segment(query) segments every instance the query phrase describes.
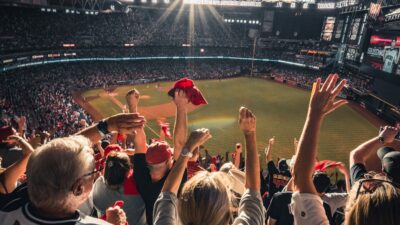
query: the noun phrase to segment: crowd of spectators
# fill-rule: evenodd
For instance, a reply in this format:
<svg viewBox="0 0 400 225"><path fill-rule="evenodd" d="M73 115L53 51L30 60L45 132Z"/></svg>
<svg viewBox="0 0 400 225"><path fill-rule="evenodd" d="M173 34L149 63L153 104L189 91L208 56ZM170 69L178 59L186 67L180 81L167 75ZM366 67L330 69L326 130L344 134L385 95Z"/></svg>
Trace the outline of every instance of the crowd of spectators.
<svg viewBox="0 0 400 225"><path fill-rule="evenodd" d="M317 159L320 130L324 120L332 112L349 102L343 97L349 88L368 93L370 82L360 77L350 75L339 78L337 74L326 76L324 72L303 68L239 60L216 60L147 60L124 62L88 62L47 65L13 70L0 76L1 87L0 92L0 222L6 224L82 224L197 225L204 224L217 225L238 224L259 225L308 225L312 224L331 225L400 225L400 126L383 126L376 137L372 137L349 152L349 163ZM122 50L124 55L160 56L169 55L226 55L240 57L253 57L248 31L252 26L225 23L210 10L183 11L176 17L177 12L158 9L134 9L129 13L91 15L43 12L38 9L20 9L1 7L0 53L57 49L68 43L86 50L85 54L98 56L98 52L109 51L109 56L121 56L121 51L112 49L129 42L142 47ZM257 138L257 118L249 108L238 108L238 127L243 135L244 143L237 143L234 152L213 156L207 152L207 140L213 137L207 128L189 131L188 111L193 105L206 104L201 92L192 80L229 78L243 75L251 75L311 90L310 100L303 130L298 140L294 138L293 158L274 160L280 153L274 151L275 137L271 134L262 134L269 139L264 150L266 167L261 167ZM97 122L74 101L74 93L92 88L108 89L116 85L163 81L179 80L169 92L176 110L175 121L170 144L164 139L170 135L161 126L159 139L148 140L144 128L147 121L138 111L140 92L134 89L126 93L127 110ZM288 60L317 66L326 58L300 53L303 48L329 52L330 47L317 42L262 40L254 57ZM188 24L181 21L192 21L193 17L204 20ZM182 48L182 44L189 44L195 48ZM379 166L382 171L372 171Z"/></svg>
<svg viewBox="0 0 400 225"><path fill-rule="evenodd" d="M151 61L129 62L101 62L49 65L45 68L30 68L18 70L0 78L2 83L6 84L4 88L0 90L0 103L3 124L18 124L21 117L28 117L27 124L22 129L26 130L28 135L46 131L55 137L60 137L71 134L92 123L92 119L73 99L73 94L78 91L93 88L105 88L116 85L167 80L174 80L184 77L198 80L203 79L219 79L251 74L251 62L219 61L200 61L160 60L155 63ZM255 63L253 70L253 76L259 76L307 89L311 89L313 81L318 77L324 76L322 72L308 69L286 67L276 65ZM361 90L368 91L369 83L354 76L348 78L349 87Z"/></svg>
<svg viewBox="0 0 400 225"><path fill-rule="evenodd" d="M35 143L32 137L26 137L23 127L30 118L21 118L13 123L5 124L0 128L1 152L4 161L10 163L0 170L0 220L6 224L119 224L252 224L257 225L296 224L395 225L400 223L400 168L400 127L383 126L378 135L362 143L349 153L349 168L344 163L327 160L317 161L317 149L321 124L329 113L348 103L345 99L336 99L346 85L347 80L339 80L338 74L332 74L323 79L317 78L311 96L304 128L299 139L294 139L293 158L273 160L279 153L274 151L275 137L270 138L264 151L267 167L263 169L260 164L256 136L257 121L254 113L244 107L239 108L238 124L244 138L244 144L237 143L235 151L223 157L209 155L205 146L212 135L208 129L204 128L188 132L188 107L194 104L208 104L204 101L199 103L198 98L202 98L202 93L189 78L180 79L170 91L176 111L172 140L173 147L165 141L166 133L148 143L144 128L146 120L138 111L140 92L135 89L129 91L126 95L128 113L120 113L93 124L79 127L72 136L66 137L68 133L60 133ZM82 79L77 87L95 86L114 81L104 80L96 75L87 80L80 75L71 75L66 79ZM11 151L18 151L22 153L10 162ZM38 79L45 83L44 78L57 82L48 74ZM125 148L127 140L133 142L133 148ZM90 71L100 65L93 65L86 68L86 73ZM368 172L379 165L383 171ZM30 99L33 109L43 104L35 105L35 99ZM341 172L341 179L330 177ZM274 76L285 71L277 68ZM53 90L61 96L64 91ZM122 78L131 79L131 73ZM374 160L374 153L380 161Z"/></svg>
<svg viewBox="0 0 400 225"><path fill-rule="evenodd" d="M36 131L47 131L56 137L62 137L76 132L80 129L93 122L91 117L73 100L73 95L76 91L99 87L104 88L115 85L175 79L183 77L189 77L193 79L218 79L240 75L241 70L240 65L232 63L199 62L188 65L185 61L160 61L156 63L143 61L144 62L110 63L81 63L62 65L47 66L45 70L41 68L18 70L18 75L8 74L1 78L5 88L1 90L1 101L2 119L4 124L17 123L22 116L28 118L27 123L29 129L27 130L28 136Z"/></svg>
<svg viewBox="0 0 400 225"><path fill-rule="evenodd" d="M182 44L188 44L192 46L234 47L247 46L251 45L251 40L248 36L248 32L251 27L258 29L258 24L243 26L237 24L225 23L222 16L205 7L200 10L183 10L178 13L178 9L168 10L161 8L134 8L128 13L102 13L95 15L80 14L60 12L43 12L38 8L24 8L0 7L1 18L0 39L0 52L4 53L63 48L63 44L73 44L78 48L122 47L126 44L133 44L137 46L182 46ZM194 21L189 18L203 18Z"/></svg>

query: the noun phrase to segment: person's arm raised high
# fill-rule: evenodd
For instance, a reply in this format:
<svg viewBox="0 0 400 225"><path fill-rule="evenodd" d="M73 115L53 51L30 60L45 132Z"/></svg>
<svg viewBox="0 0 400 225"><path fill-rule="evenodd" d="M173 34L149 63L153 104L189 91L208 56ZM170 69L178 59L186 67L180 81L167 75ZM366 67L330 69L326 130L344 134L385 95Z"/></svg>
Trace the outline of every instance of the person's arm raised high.
<svg viewBox="0 0 400 225"><path fill-rule="evenodd" d="M240 128L244 134L246 147L246 159L245 163L246 185L245 183L246 188L252 189L258 191L260 190L260 166L256 140L256 118L254 114L248 109L242 106L239 111L239 122Z"/></svg>
<svg viewBox="0 0 400 225"><path fill-rule="evenodd" d="M190 104L190 102L184 90L181 90L177 89L176 91L175 89L174 97L173 101L176 106L176 114L174 130L173 138L174 144L174 158L176 161L179 157L181 151L186 142L187 138L187 130L188 122L187 113L188 107Z"/></svg>
<svg viewBox="0 0 400 225"><path fill-rule="evenodd" d="M171 170L166 180L162 189L162 192L169 192L174 193L176 196L186 167L190 157L181 154ZM203 129L198 129L192 132L189 137L186 143L184 148L186 148L192 153L193 151L212 137L208 129L202 128Z"/></svg>
<svg viewBox="0 0 400 225"><path fill-rule="evenodd" d="M336 96L339 94L346 83L346 80L343 80L336 86L338 79L338 74L330 74L321 87L321 80L319 77L316 82L315 91L311 97L306 120L298 145L298 150L293 172L295 191L299 191L301 193L308 193L317 194L317 193L312 181L312 176L314 172L314 166L317 154L317 144L319 139L320 129L325 116L347 103L347 100L335 100Z"/></svg>
<svg viewBox="0 0 400 225"><path fill-rule="evenodd" d="M343 80L336 86L338 79L338 74L330 74L321 88L321 79L318 78L311 96L308 112L304 127L300 139L296 158L293 171L294 192L292 196L291 207L294 217L295 224L300 225L313 224L328 225L329 223L324 210L323 203L317 192L312 180L317 153L317 147L321 125L325 116L347 103L347 100L334 100L346 83L346 80Z"/></svg>
<svg viewBox="0 0 400 225"><path fill-rule="evenodd" d="M275 142L275 136L273 136L273 137L269 139L268 144L268 145L265 150L266 160L267 165L272 159L272 149Z"/></svg>
<svg viewBox="0 0 400 225"><path fill-rule="evenodd" d="M234 221L233 225L245 224L264 225L265 221L265 210L262 203L260 191L260 165L258 153L257 149L256 134L256 118L252 112L248 109L242 106L239 111L239 122L240 128L244 134L246 146L245 173L246 178L245 183L246 191L242 196L239 205L238 217Z"/></svg>
<svg viewBox="0 0 400 225"><path fill-rule="evenodd" d="M128 107L130 113L137 113L138 111L138 105L140 96L140 92L137 90L135 89L129 90L125 97Z"/></svg>

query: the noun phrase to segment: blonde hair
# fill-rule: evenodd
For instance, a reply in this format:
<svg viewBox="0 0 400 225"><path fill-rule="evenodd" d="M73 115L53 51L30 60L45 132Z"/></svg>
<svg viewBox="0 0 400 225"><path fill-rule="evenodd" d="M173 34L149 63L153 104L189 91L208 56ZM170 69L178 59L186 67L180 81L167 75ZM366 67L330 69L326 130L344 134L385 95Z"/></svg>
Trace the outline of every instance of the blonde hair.
<svg viewBox="0 0 400 225"><path fill-rule="evenodd" d="M28 191L31 202L38 208L52 209L68 207L70 198L72 196L71 189L78 178L93 167L93 156L93 151L90 147L91 143L88 139L82 136L73 136L64 138L57 138L40 147L32 153L27 166L27 173Z"/></svg>
<svg viewBox="0 0 400 225"><path fill-rule="evenodd" d="M345 225L396 225L400 224L400 189L387 182L381 182L377 183L373 181L373 186L371 191L366 190L361 186L360 193L356 199L358 189L363 179L356 182L353 186L346 206L345 217ZM371 174L371 178L389 181L386 176Z"/></svg>
<svg viewBox="0 0 400 225"><path fill-rule="evenodd" d="M211 173L207 171L200 171L196 175L186 182L182 190L178 205L178 211L182 224L187 225L199 225L203 224L226 225L233 219L230 211L231 203L231 195L228 187L225 185L229 183L226 173L216 172Z"/></svg>

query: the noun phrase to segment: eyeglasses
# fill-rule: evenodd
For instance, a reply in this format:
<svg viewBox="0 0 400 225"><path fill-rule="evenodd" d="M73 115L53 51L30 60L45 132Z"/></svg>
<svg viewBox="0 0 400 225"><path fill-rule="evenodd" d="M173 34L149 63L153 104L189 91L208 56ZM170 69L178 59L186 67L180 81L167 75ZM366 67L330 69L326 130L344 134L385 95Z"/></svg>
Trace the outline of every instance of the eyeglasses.
<svg viewBox="0 0 400 225"><path fill-rule="evenodd" d="M378 179L366 179L359 181L359 186L356 193L356 199L358 198L360 194L373 193L376 189L380 187L384 187L383 184L383 183L387 183L391 185L394 189L399 189L400 187L400 185L396 183L390 181ZM364 191L361 191L361 187L363 187Z"/></svg>
<svg viewBox="0 0 400 225"><path fill-rule="evenodd" d="M79 178L78 179L84 178L84 177L93 175L94 174L101 172L103 170L103 166L101 165L100 164L99 169L95 169L92 171L83 175Z"/></svg>

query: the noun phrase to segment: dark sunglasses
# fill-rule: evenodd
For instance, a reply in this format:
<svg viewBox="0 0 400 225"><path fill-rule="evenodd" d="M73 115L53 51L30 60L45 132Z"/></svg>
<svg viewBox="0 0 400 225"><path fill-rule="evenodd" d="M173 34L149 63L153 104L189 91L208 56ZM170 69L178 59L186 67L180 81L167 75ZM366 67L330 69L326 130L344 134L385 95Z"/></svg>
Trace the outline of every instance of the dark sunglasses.
<svg viewBox="0 0 400 225"><path fill-rule="evenodd" d="M390 181L378 179L364 179L360 181L359 184L356 194L356 199L358 198L360 194L373 193L376 189L380 187L385 187L381 184L385 183L387 183L389 184L394 188L400 189L400 185L396 183ZM361 191L361 187L363 187L364 191Z"/></svg>

